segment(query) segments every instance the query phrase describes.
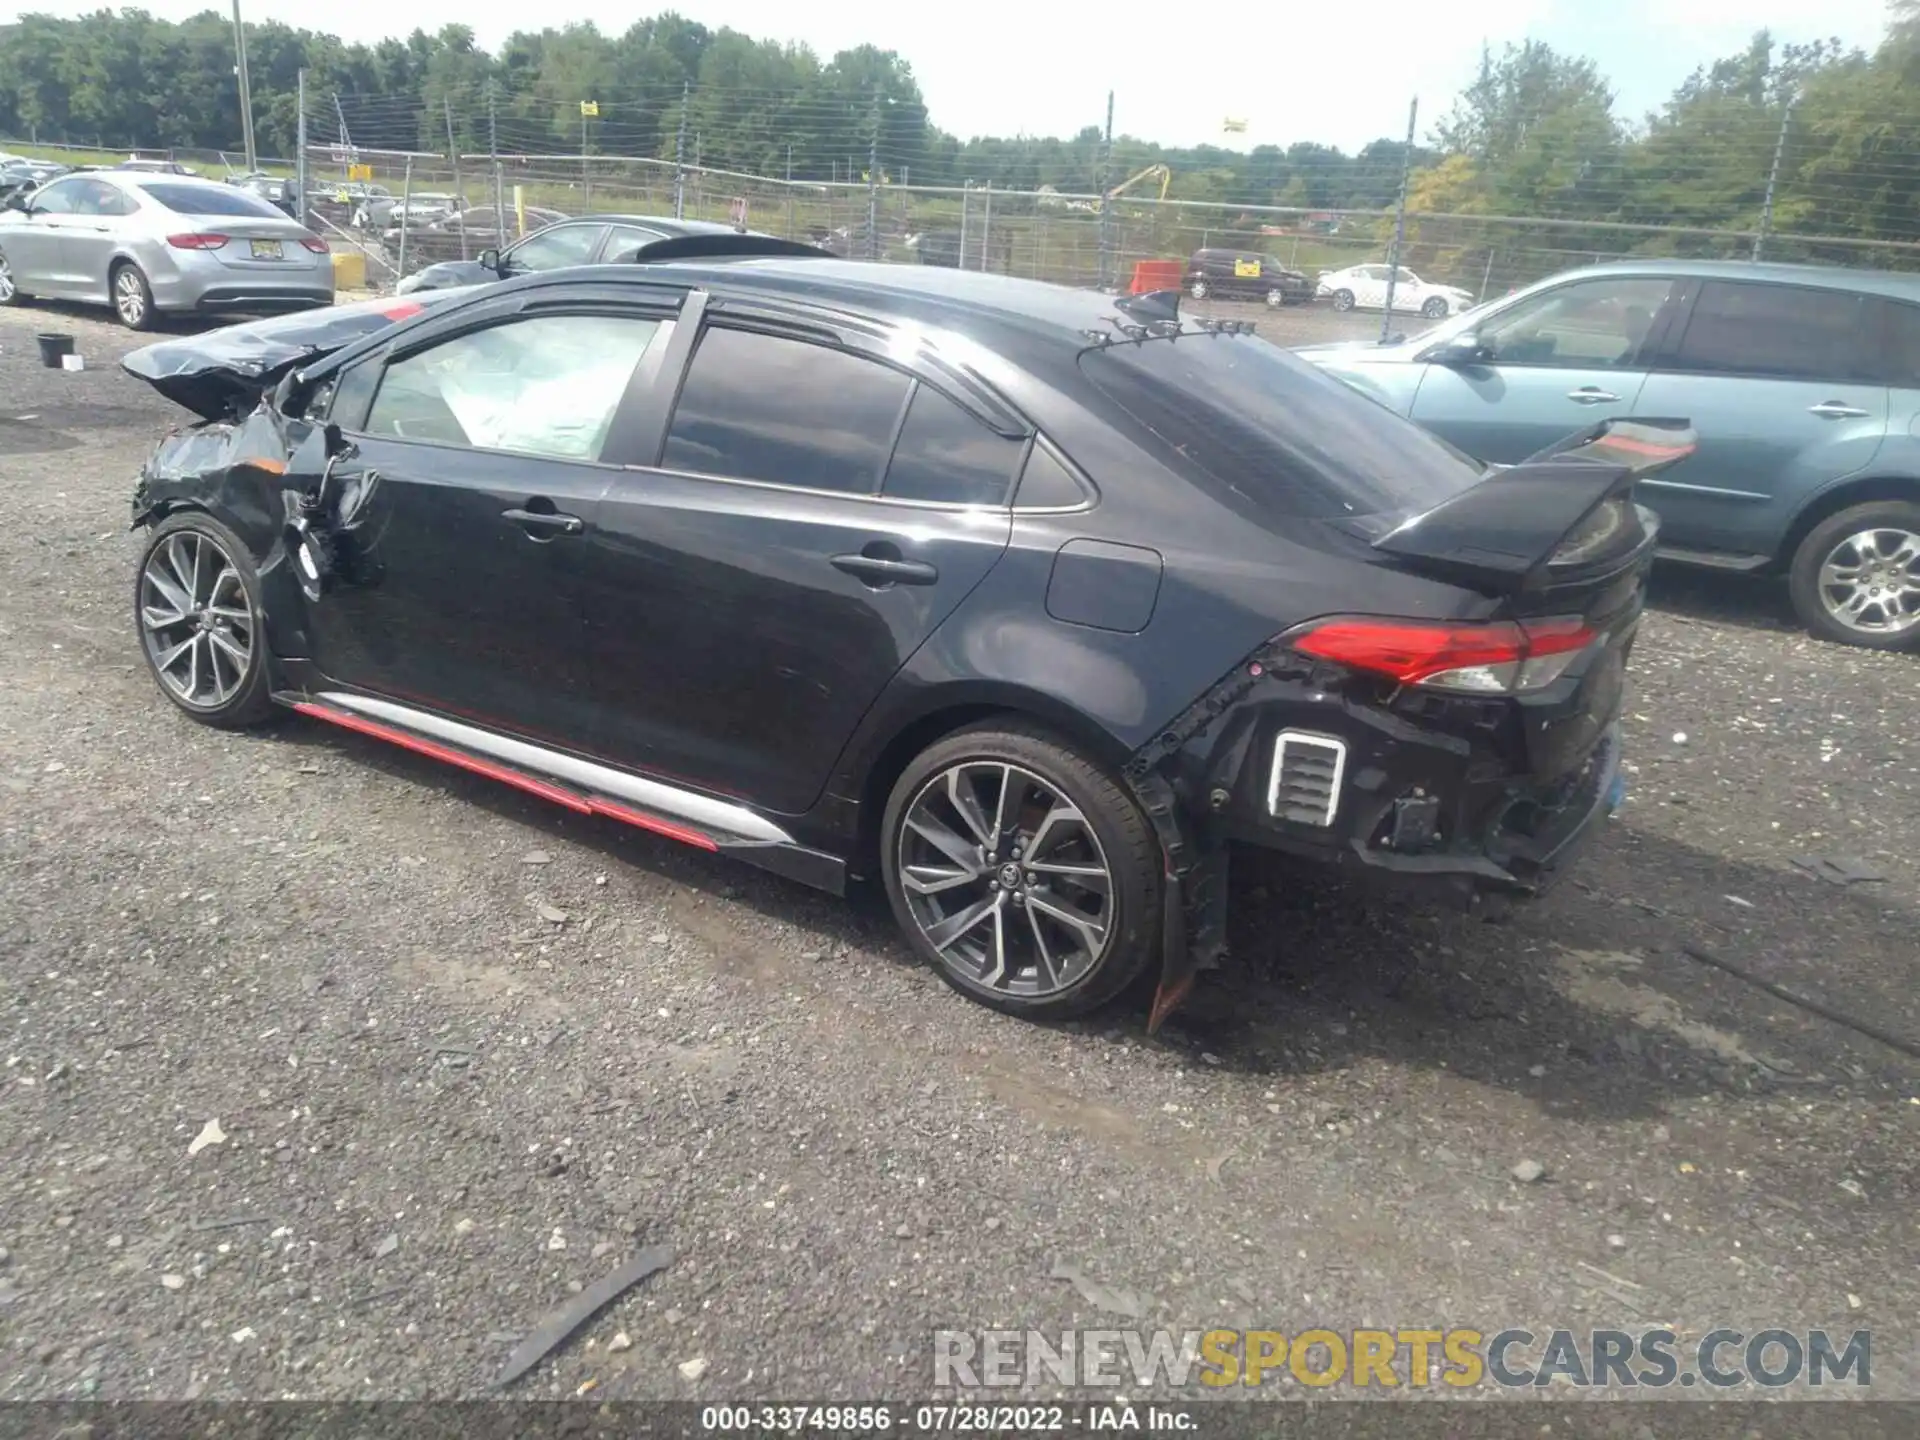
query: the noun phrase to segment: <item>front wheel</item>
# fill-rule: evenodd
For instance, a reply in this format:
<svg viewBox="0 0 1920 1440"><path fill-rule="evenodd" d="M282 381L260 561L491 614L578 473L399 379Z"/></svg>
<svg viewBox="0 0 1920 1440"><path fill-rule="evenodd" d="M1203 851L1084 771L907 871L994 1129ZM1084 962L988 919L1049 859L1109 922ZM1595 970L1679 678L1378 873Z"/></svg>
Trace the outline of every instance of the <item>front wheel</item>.
<svg viewBox="0 0 1920 1440"><path fill-rule="evenodd" d="M1160 854L1147 820L1117 778L1053 736L1017 722L988 723L939 740L911 763L893 788L882 825L882 868L892 908L913 947L956 990L997 1010L1032 1020L1060 1020L1086 1013L1114 999L1139 976L1157 951L1162 893Z"/></svg>
<svg viewBox="0 0 1920 1440"><path fill-rule="evenodd" d="M227 527L203 512L187 511L170 516L155 526L141 557L135 581L135 620L150 671L167 699L197 721L222 728L241 728L261 723L276 714L270 697L264 616L257 574L242 542Z"/></svg>
<svg viewBox="0 0 1920 1440"><path fill-rule="evenodd" d="M1444 299L1439 297L1434 297L1426 301L1421 308L1422 317L1432 320L1445 318L1449 310L1448 302Z"/></svg>
<svg viewBox="0 0 1920 1440"><path fill-rule="evenodd" d="M1268 291L1265 298L1269 308L1277 309L1288 303L1285 291L1279 288L1275 288Z"/></svg>
<svg viewBox="0 0 1920 1440"><path fill-rule="evenodd" d="M1204 300L1209 293L1209 286L1205 280L1196 278L1189 283L1188 292L1191 297L1196 300Z"/></svg>
<svg viewBox="0 0 1920 1440"><path fill-rule="evenodd" d="M17 304L23 297L18 290L16 281L5 254L0 252L0 307L7 307Z"/></svg>
<svg viewBox="0 0 1920 1440"><path fill-rule="evenodd" d="M1334 310L1341 312L1348 312L1354 310L1356 301L1352 291L1344 288L1335 291L1332 298Z"/></svg>
<svg viewBox="0 0 1920 1440"><path fill-rule="evenodd" d="M1857 647L1894 650L1920 643L1920 503L1882 500L1846 509L1815 526L1795 551L1789 574L1790 593L1797 615L1814 635Z"/></svg>

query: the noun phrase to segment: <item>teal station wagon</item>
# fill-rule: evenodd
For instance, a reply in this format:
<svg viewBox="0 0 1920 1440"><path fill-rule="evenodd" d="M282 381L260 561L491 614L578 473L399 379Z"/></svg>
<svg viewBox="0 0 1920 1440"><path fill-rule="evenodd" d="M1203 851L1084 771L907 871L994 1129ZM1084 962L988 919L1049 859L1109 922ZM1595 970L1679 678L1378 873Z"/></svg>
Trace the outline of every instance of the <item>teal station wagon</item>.
<svg viewBox="0 0 1920 1440"><path fill-rule="evenodd" d="M1517 463L1571 432L1609 416L1688 417L1698 433L1698 451L1675 468L1641 482L1640 499L1661 516L1663 555L1694 564L1786 575L1798 616L1818 636L1855 645L1891 649L1920 642L1920 276L1790 265L1648 260L1568 271L1398 343L1302 347L1298 353L1482 461Z"/></svg>

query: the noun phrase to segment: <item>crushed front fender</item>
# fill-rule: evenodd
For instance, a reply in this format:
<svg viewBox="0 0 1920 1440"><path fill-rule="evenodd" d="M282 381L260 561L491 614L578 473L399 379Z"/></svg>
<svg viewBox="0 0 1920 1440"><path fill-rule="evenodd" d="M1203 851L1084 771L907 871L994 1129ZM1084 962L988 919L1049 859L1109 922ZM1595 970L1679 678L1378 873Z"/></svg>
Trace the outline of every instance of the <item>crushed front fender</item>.
<svg viewBox="0 0 1920 1440"><path fill-rule="evenodd" d="M132 528L148 527L181 510L203 511L235 534L258 575L271 652L280 659L302 657L308 652L302 609L286 546L287 527L315 478L291 473L289 458L312 427L306 421L289 421L262 403L243 420L211 422L170 433L155 446L141 470L130 504Z"/></svg>

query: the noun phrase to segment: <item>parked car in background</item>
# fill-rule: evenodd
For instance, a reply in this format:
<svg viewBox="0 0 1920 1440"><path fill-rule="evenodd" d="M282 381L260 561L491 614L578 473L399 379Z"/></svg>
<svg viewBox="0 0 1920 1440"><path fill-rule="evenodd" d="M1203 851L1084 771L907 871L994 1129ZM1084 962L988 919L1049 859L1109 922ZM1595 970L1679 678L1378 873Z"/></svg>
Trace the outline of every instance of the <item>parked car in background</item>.
<svg viewBox="0 0 1920 1440"><path fill-rule="evenodd" d="M1182 319L1163 297L1120 297L941 267L845 262L766 236L697 234L663 263L575 268L167 341L123 362L210 421L160 445L137 485L132 517L145 531L132 622L163 697L201 723L245 727L287 708L701 849L730 855L831 892L874 874L917 955L969 998L1035 1020L1085 1013L1157 972L1156 1024L1223 946L1230 839L1426 892L1532 894L1621 798L1620 705L1654 540L1633 479L1686 453L1685 425L1601 425L1510 471L1488 470L1233 322Z"/></svg>
<svg viewBox="0 0 1920 1440"><path fill-rule="evenodd" d="M0 163L0 201L17 192L32 190L58 177L72 172L72 167L56 162L42 161L15 157Z"/></svg>
<svg viewBox="0 0 1920 1440"><path fill-rule="evenodd" d="M130 155L127 160L105 168L136 173L198 177L200 173L195 167L168 159L144 158Z"/></svg>
<svg viewBox="0 0 1920 1440"><path fill-rule="evenodd" d="M520 233L520 213L510 206L503 213L490 205L481 205L442 215L428 222L423 229L451 234L465 232L470 235L483 233L496 238L504 234L509 239ZM570 218L565 212L544 207L526 206L524 210L526 235Z"/></svg>
<svg viewBox="0 0 1920 1440"><path fill-rule="evenodd" d="M137 331L151 328L160 312L285 310L329 305L335 295L329 246L266 202L234 186L168 174L112 170L75 173L8 199L0 213L0 306L30 297L110 304L123 324Z"/></svg>
<svg viewBox="0 0 1920 1440"><path fill-rule="evenodd" d="M244 175L229 177L227 182L256 196L289 216L297 215L298 208L298 191L294 181L262 172L255 172Z"/></svg>
<svg viewBox="0 0 1920 1440"><path fill-rule="evenodd" d="M449 260L432 264L399 280L396 293L411 294L419 291L494 282L512 276L588 264L611 264L632 261L643 248L671 239L705 235L727 236L743 233L718 222L631 215L600 215L566 219L534 233L497 252L485 252L471 261Z"/></svg>
<svg viewBox="0 0 1920 1440"><path fill-rule="evenodd" d="M1686 414L1700 432L1696 454L1644 485L1644 501L1661 515L1663 555L1692 564L1783 575L1802 623L1826 639L1875 648L1911 647L1920 636L1920 276L1803 266L1650 260L1588 268L1558 275L1412 339L1389 347L1309 347L1302 355L1472 454L1497 463L1519 459L1582 418L1622 414Z"/></svg>
<svg viewBox="0 0 1920 1440"><path fill-rule="evenodd" d="M1287 267L1273 257L1258 252L1224 248L1205 248L1195 251L1189 259L1183 283L1187 291L1195 300L1213 297L1263 300L1272 307L1313 301L1316 286L1303 272Z"/></svg>
<svg viewBox="0 0 1920 1440"><path fill-rule="evenodd" d="M1405 267L1394 268L1384 264L1363 264L1319 275L1316 294L1331 300L1335 310L1383 310L1388 306L1388 278L1393 278L1392 311L1413 313L1435 320L1467 310L1476 303L1472 293L1459 287L1429 283Z"/></svg>

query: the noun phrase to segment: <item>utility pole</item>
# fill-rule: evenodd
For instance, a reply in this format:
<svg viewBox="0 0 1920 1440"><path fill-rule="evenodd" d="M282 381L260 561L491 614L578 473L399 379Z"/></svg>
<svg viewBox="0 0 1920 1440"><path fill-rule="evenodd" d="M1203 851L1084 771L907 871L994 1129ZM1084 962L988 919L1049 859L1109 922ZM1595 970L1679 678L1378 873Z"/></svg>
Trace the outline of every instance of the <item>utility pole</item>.
<svg viewBox="0 0 1920 1440"><path fill-rule="evenodd" d="M233 0L232 10L236 57L235 71L237 78L247 169L250 174L258 168L250 92L250 85L244 28L241 15L240 0Z"/></svg>
<svg viewBox="0 0 1920 1440"><path fill-rule="evenodd" d="M493 184L496 230L503 249L507 231L507 215L504 203L504 184L497 144L497 104L493 81L489 77L487 84L489 160Z"/></svg>
<svg viewBox="0 0 1920 1440"><path fill-rule="evenodd" d="M963 179L961 203L960 226L958 245L958 268L962 270L966 269L969 216L969 204L971 189L971 179Z"/></svg>
<svg viewBox="0 0 1920 1440"><path fill-rule="evenodd" d="M589 156L590 146L589 119L598 113L597 101L583 101L580 104L582 127L582 152L583 188L584 192L583 207L586 212L591 213L591 173Z"/></svg>
<svg viewBox="0 0 1920 1440"><path fill-rule="evenodd" d="M296 218L302 226L308 225L308 180L307 157L308 139L306 101L306 67L301 67L297 73L297 131L296 154Z"/></svg>
<svg viewBox="0 0 1920 1440"><path fill-rule="evenodd" d="M1762 261L1766 239L1770 232L1773 210L1779 177L1784 157L1793 105L1790 98L1784 111L1764 197L1762 211L1752 250L1752 259L1756 262Z"/></svg>
<svg viewBox="0 0 1920 1440"><path fill-rule="evenodd" d="M1114 92L1109 90L1104 137L1096 168L1096 186L1100 196L1099 241L1099 286L1103 291L1112 284L1111 263L1112 258L1111 233L1112 204L1108 184L1113 135Z"/></svg>
<svg viewBox="0 0 1920 1440"><path fill-rule="evenodd" d="M1410 104L1409 119L1396 212L1395 228L1388 259L1388 275L1380 344L1388 344L1392 332L1393 304L1404 238L1411 165L1417 122L1418 100L1416 95Z"/></svg>
<svg viewBox="0 0 1920 1440"><path fill-rule="evenodd" d="M683 96L676 137L675 156L674 215L676 219L684 218L685 172L684 158L690 85L683 81Z"/></svg>
<svg viewBox="0 0 1920 1440"><path fill-rule="evenodd" d="M876 84L873 98L868 169L867 240L868 258L875 261L880 258L878 227L878 191L880 175L878 142L880 125L881 101L880 87Z"/></svg>
<svg viewBox="0 0 1920 1440"><path fill-rule="evenodd" d="M461 175L459 146L456 141L449 98L443 94L443 106L455 192L463 210L466 205ZM459 223L461 257L463 261L468 259L468 238L463 219Z"/></svg>
<svg viewBox="0 0 1920 1440"><path fill-rule="evenodd" d="M793 240L795 227L795 194L793 188L793 147L790 142L786 148L787 214L786 229L788 238Z"/></svg>
<svg viewBox="0 0 1920 1440"><path fill-rule="evenodd" d="M353 152L348 125L336 90L333 96L339 130L343 182L349 181Z"/></svg>

